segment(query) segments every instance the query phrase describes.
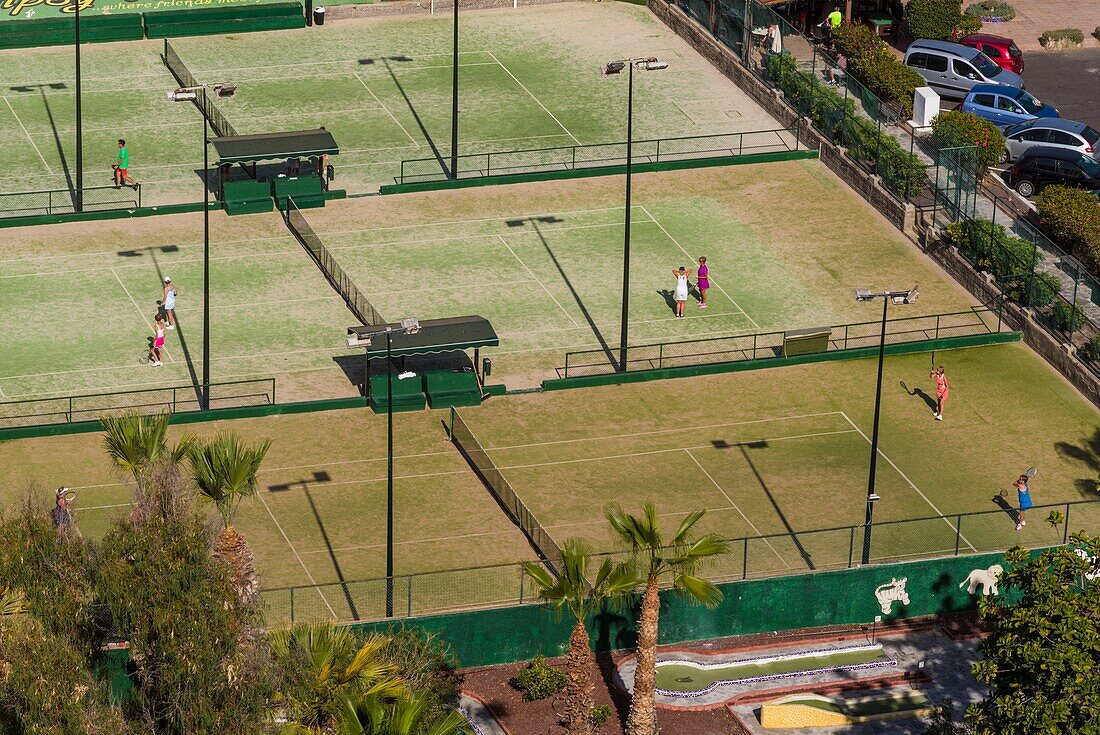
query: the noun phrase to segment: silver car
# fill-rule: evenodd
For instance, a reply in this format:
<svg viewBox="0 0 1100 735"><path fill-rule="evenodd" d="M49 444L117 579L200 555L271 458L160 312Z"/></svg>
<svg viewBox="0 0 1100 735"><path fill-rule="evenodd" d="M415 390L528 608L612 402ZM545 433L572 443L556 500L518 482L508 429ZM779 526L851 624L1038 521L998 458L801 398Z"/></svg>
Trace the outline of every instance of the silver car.
<svg viewBox="0 0 1100 735"><path fill-rule="evenodd" d="M1002 84L1022 89L1026 86L1020 76L999 66L981 52L973 48L956 43L928 40L918 40L911 43L905 54L904 63L918 73L941 97L956 100L963 100L974 86L981 84Z"/></svg>
<svg viewBox="0 0 1100 735"><path fill-rule="evenodd" d="M1010 126L1005 129L1006 149L1002 162L1015 161L1031 146L1040 145L1076 150L1100 162L1100 132L1086 124L1058 118L1040 118Z"/></svg>

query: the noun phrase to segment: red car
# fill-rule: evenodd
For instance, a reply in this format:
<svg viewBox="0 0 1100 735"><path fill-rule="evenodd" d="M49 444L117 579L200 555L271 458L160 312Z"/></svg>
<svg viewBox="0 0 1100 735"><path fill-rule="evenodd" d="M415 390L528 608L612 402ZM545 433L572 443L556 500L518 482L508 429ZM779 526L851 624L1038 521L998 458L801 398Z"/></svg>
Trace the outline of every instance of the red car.
<svg viewBox="0 0 1100 735"><path fill-rule="evenodd" d="M1022 53L1012 39L988 34L979 33L966 36L958 42L981 51L999 66L1020 75L1024 68L1024 61Z"/></svg>

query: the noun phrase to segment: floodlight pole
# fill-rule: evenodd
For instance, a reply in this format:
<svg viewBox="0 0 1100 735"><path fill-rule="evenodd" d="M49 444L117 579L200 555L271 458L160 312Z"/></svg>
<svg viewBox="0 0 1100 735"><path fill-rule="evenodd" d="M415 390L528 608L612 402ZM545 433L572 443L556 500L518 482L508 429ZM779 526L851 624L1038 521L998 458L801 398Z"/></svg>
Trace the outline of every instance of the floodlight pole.
<svg viewBox="0 0 1100 735"><path fill-rule="evenodd" d="M628 328L631 216L632 196L631 188L632 174L632 112L633 90L633 73L634 65L631 61L628 65L628 115L625 176L625 215L623 281L623 289L621 311L620 344L618 371L623 372L627 370L628 347Z"/></svg>
<svg viewBox="0 0 1100 735"><path fill-rule="evenodd" d="M881 394L884 360L885 336L889 298L884 296L881 326L874 414L871 443L871 451L868 481L864 540L862 552L862 564L868 564L871 550L871 538L873 523L873 511L876 498L875 487L881 400Z"/></svg>
<svg viewBox="0 0 1100 735"><path fill-rule="evenodd" d="M459 0L453 0L453 63L452 96L451 145L450 178L458 179L458 142L459 56Z"/></svg>
<svg viewBox="0 0 1100 735"><path fill-rule="evenodd" d="M81 101L82 93L80 44L81 46L80 23L80 0L76 0L74 18L75 54L75 85L76 97L75 101L76 143L76 160L75 164L76 176L74 207L76 212L83 212L83 182L82 159L82 114Z"/></svg>
<svg viewBox="0 0 1100 735"><path fill-rule="evenodd" d="M202 107L201 114L203 129L203 174L202 178L203 192L203 323L202 410L209 409L210 400L210 305L209 272L209 219L210 215L209 200L209 168L208 157L209 131L206 113L207 105L205 84L202 88Z"/></svg>

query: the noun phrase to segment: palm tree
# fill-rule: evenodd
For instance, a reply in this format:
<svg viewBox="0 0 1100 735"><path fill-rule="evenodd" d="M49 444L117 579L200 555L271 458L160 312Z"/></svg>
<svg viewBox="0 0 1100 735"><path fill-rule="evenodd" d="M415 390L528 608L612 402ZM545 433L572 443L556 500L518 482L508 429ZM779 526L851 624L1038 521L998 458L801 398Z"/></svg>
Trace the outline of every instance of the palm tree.
<svg viewBox="0 0 1100 735"><path fill-rule="evenodd" d="M6 585L0 585L0 617L12 616L22 614L26 609L26 602L23 593Z"/></svg>
<svg viewBox="0 0 1100 735"><path fill-rule="evenodd" d="M633 566L626 563L615 563L605 558L593 582L589 587L588 570L591 560L588 550L579 540L566 540L562 550L562 567L560 575L555 579L542 564L530 563L523 565L524 570L537 586L539 599L560 610L567 609L575 621L566 658L567 683L564 691L565 699L564 723L570 735L591 735L595 730L589 716L594 704L591 675L594 659L585 622L587 615L610 599L623 596L637 587L642 582Z"/></svg>
<svg viewBox="0 0 1100 735"><path fill-rule="evenodd" d="M381 655L389 639L376 633L360 638L348 627L338 627L331 623L315 623L272 631L268 636L275 655L285 669L296 669L290 677L293 685L279 693L279 699L285 708L289 723L283 732L299 734L314 734L330 731L344 715L347 700L363 696L372 696L382 701L391 701L408 697L406 684L393 665L387 662Z"/></svg>
<svg viewBox="0 0 1100 735"><path fill-rule="evenodd" d="M210 440L192 442L187 450L193 478L201 497L215 504L223 520L223 528L214 543L213 556L228 565L232 575L232 581L241 599L245 601L253 599L260 587L253 554L246 540L232 525L233 516L241 500L256 495L258 470L271 444L270 439L253 446L247 446L234 434L220 432Z"/></svg>
<svg viewBox="0 0 1100 735"><path fill-rule="evenodd" d="M170 414L140 415L135 412L100 416L99 420L105 430L105 447L114 466L121 471L133 474L139 493L143 493L151 471L160 460L169 459L177 463L182 460L193 440L190 436L185 436L175 447L168 449L167 434Z"/></svg>
<svg viewBox="0 0 1100 735"><path fill-rule="evenodd" d="M702 509L689 513L672 537L666 540L662 534L655 505L648 503L643 506L643 514L640 518L624 512L618 504L609 504L605 509L605 514L615 534L631 551L645 582L638 627L637 655L631 706L627 724L627 735L658 735L655 701L655 663L660 603L658 592L661 580L670 577L675 588L692 600L708 607L715 607L722 599L722 592L711 583L693 575L704 562L728 551L728 544L711 533L694 540L692 529L705 513Z"/></svg>
<svg viewBox="0 0 1100 735"><path fill-rule="evenodd" d="M336 732L340 735L470 735L474 731L460 712L453 710L429 720L425 714L428 703L427 694L420 692L405 700L388 703L375 696L367 696L345 700L342 715Z"/></svg>

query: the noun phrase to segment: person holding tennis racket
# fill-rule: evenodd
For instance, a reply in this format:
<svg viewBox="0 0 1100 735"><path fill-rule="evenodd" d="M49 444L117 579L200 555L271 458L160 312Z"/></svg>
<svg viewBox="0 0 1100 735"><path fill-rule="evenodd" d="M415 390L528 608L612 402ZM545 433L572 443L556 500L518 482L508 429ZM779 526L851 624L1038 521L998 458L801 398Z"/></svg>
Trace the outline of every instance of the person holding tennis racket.
<svg viewBox="0 0 1100 735"><path fill-rule="evenodd" d="M165 343L166 328L164 322L164 316L158 313L155 318L154 331L154 340L149 351L150 365L156 367L162 365L161 356L163 347Z"/></svg>
<svg viewBox="0 0 1100 735"><path fill-rule="evenodd" d="M943 421L943 412L944 406L949 396L950 386L946 376L944 367L942 365L933 369L929 376L936 380L936 389L937 405L934 411L934 418L939 421Z"/></svg>
<svg viewBox="0 0 1100 735"><path fill-rule="evenodd" d="M1033 507L1033 503L1029 493L1029 478L1028 474L1021 474L1013 484L1017 491L1018 497L1018 512L1016 530L1020 531L1025 524L1026 526L1025 512Z"/></svg>

